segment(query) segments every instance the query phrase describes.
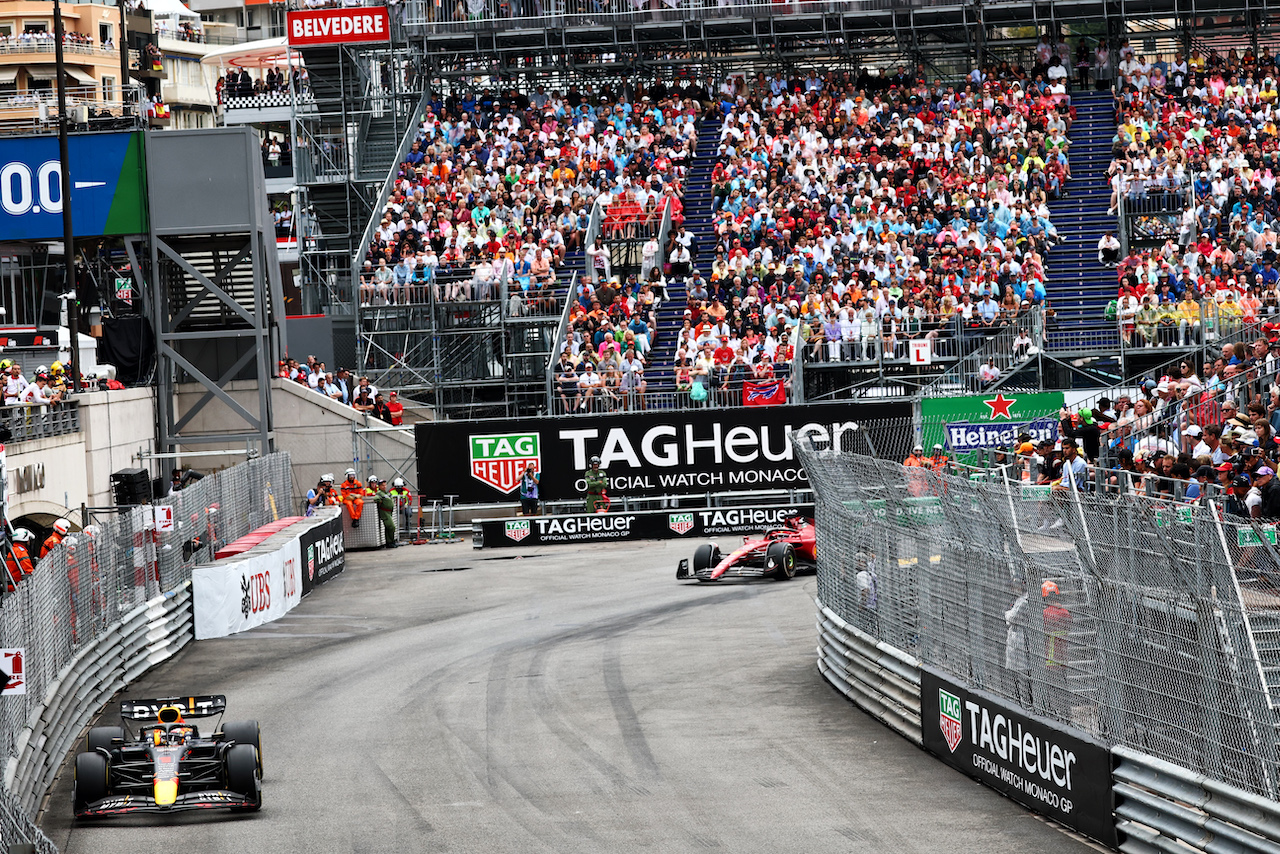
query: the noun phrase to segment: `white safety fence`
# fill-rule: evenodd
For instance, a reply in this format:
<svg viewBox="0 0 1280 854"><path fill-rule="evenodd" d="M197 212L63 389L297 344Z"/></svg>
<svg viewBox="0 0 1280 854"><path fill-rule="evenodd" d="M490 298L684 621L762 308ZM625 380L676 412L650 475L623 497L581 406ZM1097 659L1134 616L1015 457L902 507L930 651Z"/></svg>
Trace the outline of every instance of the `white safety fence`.
<svg viewBox="0 0 1280 854"><path fill-rule="evenodd" d="M219 546L256 529L288 509L292 487L288 454L272 454L209 476L159 503L173 509L157 525L149 508L135 508L104 523L67 536L0 605L0 647L7 653L0 666L21 683L19 692L0 697L0 842L34 844L41 853L57 851L34 822L63 760L98 709L116 693L153 666L171 657L194 638L190 573L195 565L208 561Z"/></svg>
<svg viewBox="0 0 1280 854"><path fill-rule="evenodd" d="M814 487L818 533L818 669L829 682L864 710L944 761L1039 812L1124 852L1280 853L1280 809L1276 754L1280 723L1270 640L1280 616L1274 596L1254 578L1269 568L1266 533L1230 525L1211 507L1152 507L1123 498L1060 490L1040 499L1023 494L1019 483L970 481L863 456L820 450L793 436ZM1079 756L1077 785L1019 776L1017 763L987 736L987 709L1026 736Z"/></svg>
<svg viewBox="0 0 1280 854"><path fill-rule="evenodd" d="M154 598L124 615L120 622L92 642L63 667L27 725L17 736L18 752L10 757L4 776L5 788L14 794L22 806L34 814L65 758L95 713L117 692L150 668L172 656L193 639L190 581L171 592Z"/></svg>

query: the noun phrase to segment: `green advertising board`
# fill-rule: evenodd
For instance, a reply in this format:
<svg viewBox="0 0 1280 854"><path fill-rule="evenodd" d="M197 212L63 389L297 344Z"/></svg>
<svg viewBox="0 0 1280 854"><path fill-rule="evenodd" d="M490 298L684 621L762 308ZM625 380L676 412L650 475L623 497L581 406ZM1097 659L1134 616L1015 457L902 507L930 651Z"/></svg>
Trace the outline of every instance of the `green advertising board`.
<svg viewBox="0 0 1280 854"><path fill-rule="evenodd" d="M1064 406L1063 392L1019 393L996 392L988 395L926 399L922 403L922 444L928 453L935 444L941 444L954 459L967 462L981 449L1011 450L1021 432L1029 433L1036 442L1045 438L1057 441L1059 412Z"/></svg>

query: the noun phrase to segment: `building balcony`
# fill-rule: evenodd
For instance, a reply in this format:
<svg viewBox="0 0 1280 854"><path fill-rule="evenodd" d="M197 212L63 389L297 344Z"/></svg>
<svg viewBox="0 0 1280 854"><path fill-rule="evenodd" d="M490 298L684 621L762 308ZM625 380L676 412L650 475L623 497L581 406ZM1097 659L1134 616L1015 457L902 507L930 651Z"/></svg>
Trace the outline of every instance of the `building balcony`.
<svg viewBox="0 0 1280 854"><path fill-rule="evenodd" d="M73 400L52 406L37 406L17 405L0 407L0 442L10 444L71 434L80 432L79 407Z"/></svg>

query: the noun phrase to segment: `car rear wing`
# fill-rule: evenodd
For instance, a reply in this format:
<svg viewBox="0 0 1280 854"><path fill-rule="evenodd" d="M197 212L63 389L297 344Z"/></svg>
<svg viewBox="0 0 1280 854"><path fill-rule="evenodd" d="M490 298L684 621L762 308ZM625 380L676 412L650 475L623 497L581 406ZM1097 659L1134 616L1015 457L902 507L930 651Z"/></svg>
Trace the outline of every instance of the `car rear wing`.
<svg viewBox="0 0 1280 854"><path fill-rule="evenodd" d="M162 708L169 706L177 707L185 718L200 718L213 717L225 713L226 699L222 694L202 696L172 697L153 699L126 700L121 703L121 719L133 721L156 721Z"/></svg>

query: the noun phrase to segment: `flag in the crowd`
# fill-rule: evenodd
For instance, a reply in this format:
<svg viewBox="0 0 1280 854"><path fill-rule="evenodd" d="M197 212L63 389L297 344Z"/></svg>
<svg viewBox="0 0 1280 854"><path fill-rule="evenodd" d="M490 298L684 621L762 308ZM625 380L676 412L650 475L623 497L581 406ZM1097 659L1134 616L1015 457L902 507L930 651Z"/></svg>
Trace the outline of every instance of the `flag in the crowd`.
<svg viewBox="0 0 1280 854"><path fill-rule="evenodd" d="M743 390L743 406L754 406L777 405L786 404L786 392L783 380L776 379L769 381L744 381Z"/></svg>

